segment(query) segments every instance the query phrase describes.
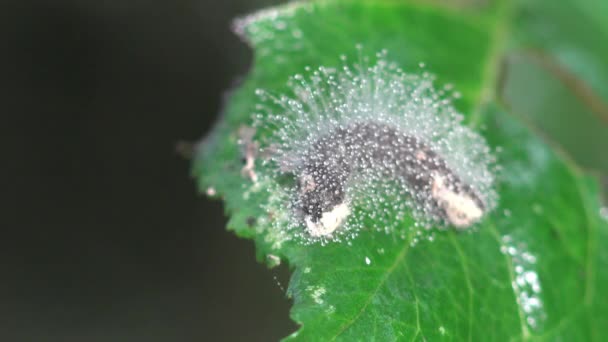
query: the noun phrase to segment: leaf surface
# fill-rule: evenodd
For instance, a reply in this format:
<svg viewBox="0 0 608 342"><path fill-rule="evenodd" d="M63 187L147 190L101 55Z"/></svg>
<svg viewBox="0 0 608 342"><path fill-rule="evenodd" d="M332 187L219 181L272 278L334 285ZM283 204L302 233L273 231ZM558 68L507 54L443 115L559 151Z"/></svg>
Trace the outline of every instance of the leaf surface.
<svg viewBox="0 0 608 342"><path fill-rule="evenodd" d="M608 147L608 63L608 49L605 43L608 39L608 2L600 0L566 0L562 1L540 0L519 0L510 36L511 48L508 52L502 97L512 112L522 115L567 152L582 166L608 175L608 161L605 151Z"/></svg>

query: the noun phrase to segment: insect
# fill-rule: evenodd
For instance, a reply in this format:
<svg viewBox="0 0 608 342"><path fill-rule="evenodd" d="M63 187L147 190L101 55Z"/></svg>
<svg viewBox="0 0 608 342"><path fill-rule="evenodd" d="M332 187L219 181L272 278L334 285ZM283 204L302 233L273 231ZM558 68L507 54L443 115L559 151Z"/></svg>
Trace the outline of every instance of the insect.
<svg viewBox="0 0 608 342"><path fill-rule="evenodd" d="M267 167L257 171L280 195L268 208L274 212L287 210L286 222L278 222L277 227L285 227L289 231L303 230L309 238L329 239L342 235L353 236L358 230L371 224L380 230L391 231L409 214L415 218L417 225L424 227L447 225L466 230L496 206L497 196L493 188L495 159L482 136L463 124L462 117L452 105L446 90L433 88L433 77L424 71L422 75L404 73L396 64L386 62L386 52L381 52L372 66L366 57L349 67L344 58L342 69L321 67L306 74L293 76L289 83L289 94L276 94L263 90L257 91L262 101L255 118L256 127L272 133L259 140L268 157ZM293 178L293 185L280 184L276 179Z"/></svg>
<svg viewBox="0 0 608 342"><path fill-rule="evenodd" d="M367 169L377 168L382 177L403 179L422 203L423 201L434 214L440 216L457 228L465 228L482 217L484 204L471 187L461 181L441 157L418 139L401 132L397 128L369 120L339 127L319 138L301 156L301 165L293 172L298 178L298 192L296 201L298 208L304 216L309 233L313 235L327 235L332 233L350 213L345 189L354 173L363 173Z"/></svg>

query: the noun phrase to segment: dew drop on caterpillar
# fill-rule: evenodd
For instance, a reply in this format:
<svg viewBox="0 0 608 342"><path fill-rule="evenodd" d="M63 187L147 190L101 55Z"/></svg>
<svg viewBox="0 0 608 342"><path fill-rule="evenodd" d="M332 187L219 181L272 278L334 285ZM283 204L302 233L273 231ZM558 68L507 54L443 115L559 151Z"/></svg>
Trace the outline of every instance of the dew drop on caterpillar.
<svg viewBox="0 0 608 342"><path fill-rule="evenodd" d="M308 241L324 241L353 237L364 227L390 232L401 226L405 218L412 216L417 227L449 226L464 230L470 227L496 206L497 196L493 188L495 159L483 137L462 123L463 118L450 103L451 84L440 90L433 88L433 77L425 71L421 75L405 73L396 64L387 62L386 52L376 55L375 64L365 57L351 67L345 57L341 69L322 67L291 77L287 94L277 94L269 90L257 90L260 100L254 120L264 162L256 171L259 183L270 192L270 200L265 207L272 216L271 225L276 236L286 240L298 236Z"/></svg>

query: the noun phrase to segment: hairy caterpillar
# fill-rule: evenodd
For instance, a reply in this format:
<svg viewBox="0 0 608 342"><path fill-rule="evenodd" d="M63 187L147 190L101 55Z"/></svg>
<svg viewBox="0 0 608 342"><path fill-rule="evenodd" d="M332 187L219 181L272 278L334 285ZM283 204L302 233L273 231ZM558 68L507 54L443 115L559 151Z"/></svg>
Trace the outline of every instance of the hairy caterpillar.
<svg viewBox="0 0 608 342"><path fill-rule="evenodd" d="M371 120L357 123L346 126L338 127L319 138L315 142L308 150L302 152L302 163L294 172L298 177L298 205L305 218L309 232L314 235L322 235L331 234L340 223L338 218L347 215L345 204L345 187L353 173L359 173L376 168L384 177L401 178L405 180L415 198L424 204L433 215L441 216L455 226L460 228L467 227L480 218L484 207L483 203L471 188L462 182L449 168L441 157L418 139L400 132L396 128Z"/></svg>
<svg viewBox="0 0 608 342"><path fill-rule="evenodd" d="M387 63L384 52L378 55L375 64L371 65L365 57L349 68L345 58L341 69L321 67L315 70L307 69L307 75L294 75L289 82L290 93L278 95L261 89L257 92L262 100L255 116L255 128L261 132L259 142L266 161L257 174L273 195L266 207L272 213L286 213L281 217L275 217L275 227L313 239L331 239L340 236L353 236L360 227L372 225L379 230L391 231L410 213L418 226L450 225L462 230L470 227L495 206L497 196L493 189L495 160L484 140L480 135L462 124L462 116L453 107L445 89L434 90L432 76L425 72L421 75L406 74L393 63ZM285 183L286 178L294 181Z"/></svg>

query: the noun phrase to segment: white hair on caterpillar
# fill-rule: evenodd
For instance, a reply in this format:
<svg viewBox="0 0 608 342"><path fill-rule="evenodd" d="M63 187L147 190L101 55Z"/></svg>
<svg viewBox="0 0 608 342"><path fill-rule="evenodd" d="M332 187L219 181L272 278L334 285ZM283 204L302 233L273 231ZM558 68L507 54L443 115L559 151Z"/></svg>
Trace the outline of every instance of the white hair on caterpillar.
<svg viewBox="0 0 608 342"><path fill-rule="evenodd" d="M363 228L392 232L399 230L403 236L409 227L416 227L419 236L426 228L451 226L466 231L496 206L498 196L494 189L496 164L494 156L482 136L463 124L463 116L452 106L450 84L438 90L433 87L434 77L423 71L419 74L404 73L396 64L387 61L386 52L377 54L374 64L362 57L352 65L343 57L341 68L319 67L291 77L287 93L277 94L270 90L256 90L261 100L254 116L254 127L265 161L257 171L260 185L270 192L270 200L264 206L271 216L265 221L274 237L280 240L298 238L307 242L326 242L352 238Z"/></svg>

